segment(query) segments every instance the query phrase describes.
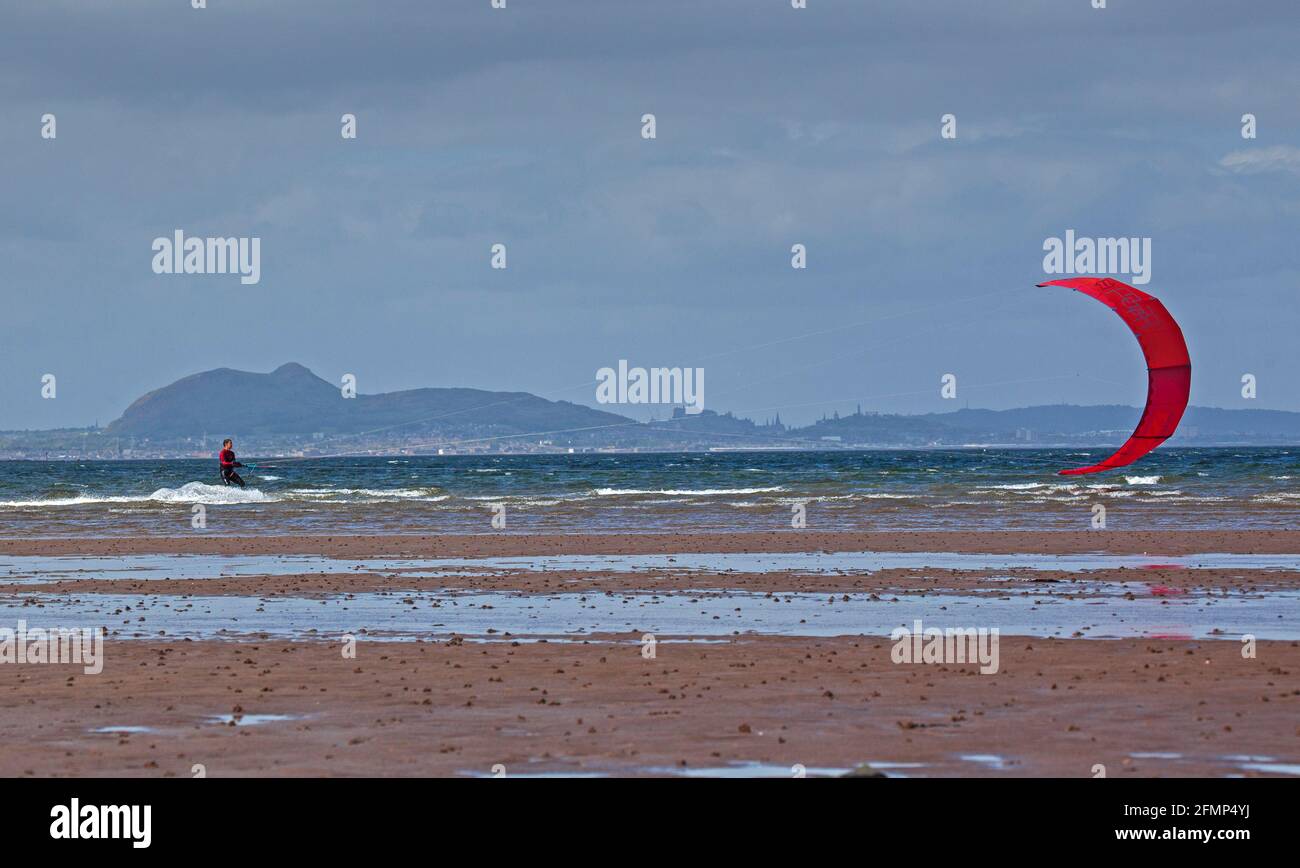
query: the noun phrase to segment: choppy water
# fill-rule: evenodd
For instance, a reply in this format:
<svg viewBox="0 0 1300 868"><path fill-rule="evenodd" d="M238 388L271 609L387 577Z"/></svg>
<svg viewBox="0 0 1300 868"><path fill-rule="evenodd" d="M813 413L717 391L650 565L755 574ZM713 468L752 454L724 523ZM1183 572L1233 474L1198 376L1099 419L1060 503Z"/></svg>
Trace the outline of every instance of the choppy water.
<svg viewBox="0 0 1300 868"><path fill-rule="evenodd" d="M245 471L248 490L220 486L214 461L182 460L108 462L0 462L0 536L181 535L192 531L193 505L204 505L209 534L346 533L619 533L789 529L795 505L806 504L808 528L822 530L958 529L1088 529L1095 503L1106 506L1108 527L1119 529L1198 528L1287 528L1300 526L1300 448L1160 449L1132 468L1085 477L1060 477L1054 471L1103 458L1108 449L1014 450L1009 449L412 457L390 458L264 459ZM506 528L492 527L493 504L505 505Z"/></svg>

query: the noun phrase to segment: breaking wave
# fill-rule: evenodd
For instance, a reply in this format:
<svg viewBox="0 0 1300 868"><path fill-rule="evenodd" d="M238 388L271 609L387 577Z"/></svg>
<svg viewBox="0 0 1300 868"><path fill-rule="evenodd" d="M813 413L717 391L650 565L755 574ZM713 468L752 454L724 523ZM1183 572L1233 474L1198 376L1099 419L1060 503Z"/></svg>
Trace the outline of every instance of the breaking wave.
<svg viewBox="0 0 1300 868"><path fill-rule="evenodd" d="M24 500L0 501L0 507L19 508L35 508L77 506L91 504L172 503L230 504L275 502L279 499L257 489L210 485L198 482L189 482L177 488L160 488L148 495L105 495L85 494L72 497L58 497Z"/></svg>
<svg viewBox="0 0 1300 868"><path fill-rule="evenodd" d="M176 489L162 487L143 499L166 503L172 502L181 503L225 504L274 502L278 499L258 489L229 486L218 486L197 482L189 482Z"/></svg>

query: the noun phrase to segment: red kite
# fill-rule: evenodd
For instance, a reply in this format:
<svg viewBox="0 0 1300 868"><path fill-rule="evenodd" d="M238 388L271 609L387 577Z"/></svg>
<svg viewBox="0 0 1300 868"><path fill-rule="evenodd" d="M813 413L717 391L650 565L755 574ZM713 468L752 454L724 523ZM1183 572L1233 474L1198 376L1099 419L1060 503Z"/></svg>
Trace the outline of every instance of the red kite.
<svg viewBox="0 0 1300 868"><path fill-rule="evenodd" d="M1147 402L1138 425L1128 439L1114 454L1095 465L1058 471L1062 475L1081 475L1127 466L1149 453L1174 433L1189 401L1191 367L1187 346L1177 323L1158 299L1122 282L1109 278L1073 278L1043 282L1039 287L1052 285L1072 288L1099 301L1114 310L1135 334L1146 359L1149 375Z"/></svg>

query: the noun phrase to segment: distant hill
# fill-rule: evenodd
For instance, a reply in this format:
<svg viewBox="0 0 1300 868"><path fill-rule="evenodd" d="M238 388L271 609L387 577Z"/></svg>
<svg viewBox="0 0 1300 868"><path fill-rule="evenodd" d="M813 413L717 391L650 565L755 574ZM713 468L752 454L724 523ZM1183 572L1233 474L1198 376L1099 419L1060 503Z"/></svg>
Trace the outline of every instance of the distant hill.
<svg viewBox="0 0 1300 868"><path fill-rule="evenodd" d="M1126 438L1136 425L1141 415L1141 408L1121 405L1078 406L1074 405L1046 405L997 411L990 410L964 409L945 414L928 414L914 418L933 420L952 427L970 431L1009 432L1025 429L1042 434L1050 433L1077 436L1114 432ZM1189 406L1179 426L1179 434L1185 437L1235 439L1300 438L1300 412L1248 409L1229 409Z"/></svg>
<svg viewBox="0 0 1300 868"><path fill-rule="evenodd" d="M351 434L393 427L421 430L485 428L506 433L516 433L625 424L632 424L628 418L564 401L551 401L523 392L499 392L462 388L427 388L343 398L339 387L321 378L300 364L288 363L265 375L224 368L191 375L141 397L105 429L109 436L147 437L158 440L231 434L246 437L302 436Z"/></svg>
<svg viewBox="0 0 1300 868"><path fill-rule="evenodd" d="M676 407L670 419L641 423L624 416L565 401L552 401L524 392L499 392L462 388L427 388L343 398L339 388L299 364L289 363L265 374L223 368L191 375L142 396L106 428L0 433L0 458L55 458L208 457L222 437L231 436L247 454L360 454L632 450L685 451L713 449L830 449L864 447L949 447L975 445L1080 446L1116 445L1124 440L1136 425L1142 409L1123 405L1047 405L1004 410L960 409L948 412L910 415L862 412L844 416L833 414L805 427L787 427L777 418L762 423L709 409L693 416ZM1170 446L1271 446L1300 444L1300 412L1189 407Z"/></svg>
<svg viewBox="0 0 1300 868"><path fill-rule="evenodd" d="M823 419L811 426L793 431L798 435L819 440L837 436L843 443L898 444L1027 443L1120 443L1129 436L1141 416L1142 408L1120 405L1079 406L1062 404L999 410L961 409L945 413L906 415L867 413ZM1190 406L1187 410L1171 443L1199 443L1250 444L1300 443L1300 413L1274 410L1228 409Z"/></svg>

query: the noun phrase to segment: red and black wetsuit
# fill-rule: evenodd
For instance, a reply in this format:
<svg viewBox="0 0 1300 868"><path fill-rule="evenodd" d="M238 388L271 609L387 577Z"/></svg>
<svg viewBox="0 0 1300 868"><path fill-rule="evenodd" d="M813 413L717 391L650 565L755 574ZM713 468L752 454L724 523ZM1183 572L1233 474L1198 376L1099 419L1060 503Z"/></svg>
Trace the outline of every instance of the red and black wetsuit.
<svg viewBox="0 0 1300 868"><path fill-rule="evenodd" d="M222 449L219 454L219 459L222 479L225 485L237 484L241 488L245 487L245 483L239 475L235 472L235 468L245 466L236 460L236 456L232 449Z"/></svg>

